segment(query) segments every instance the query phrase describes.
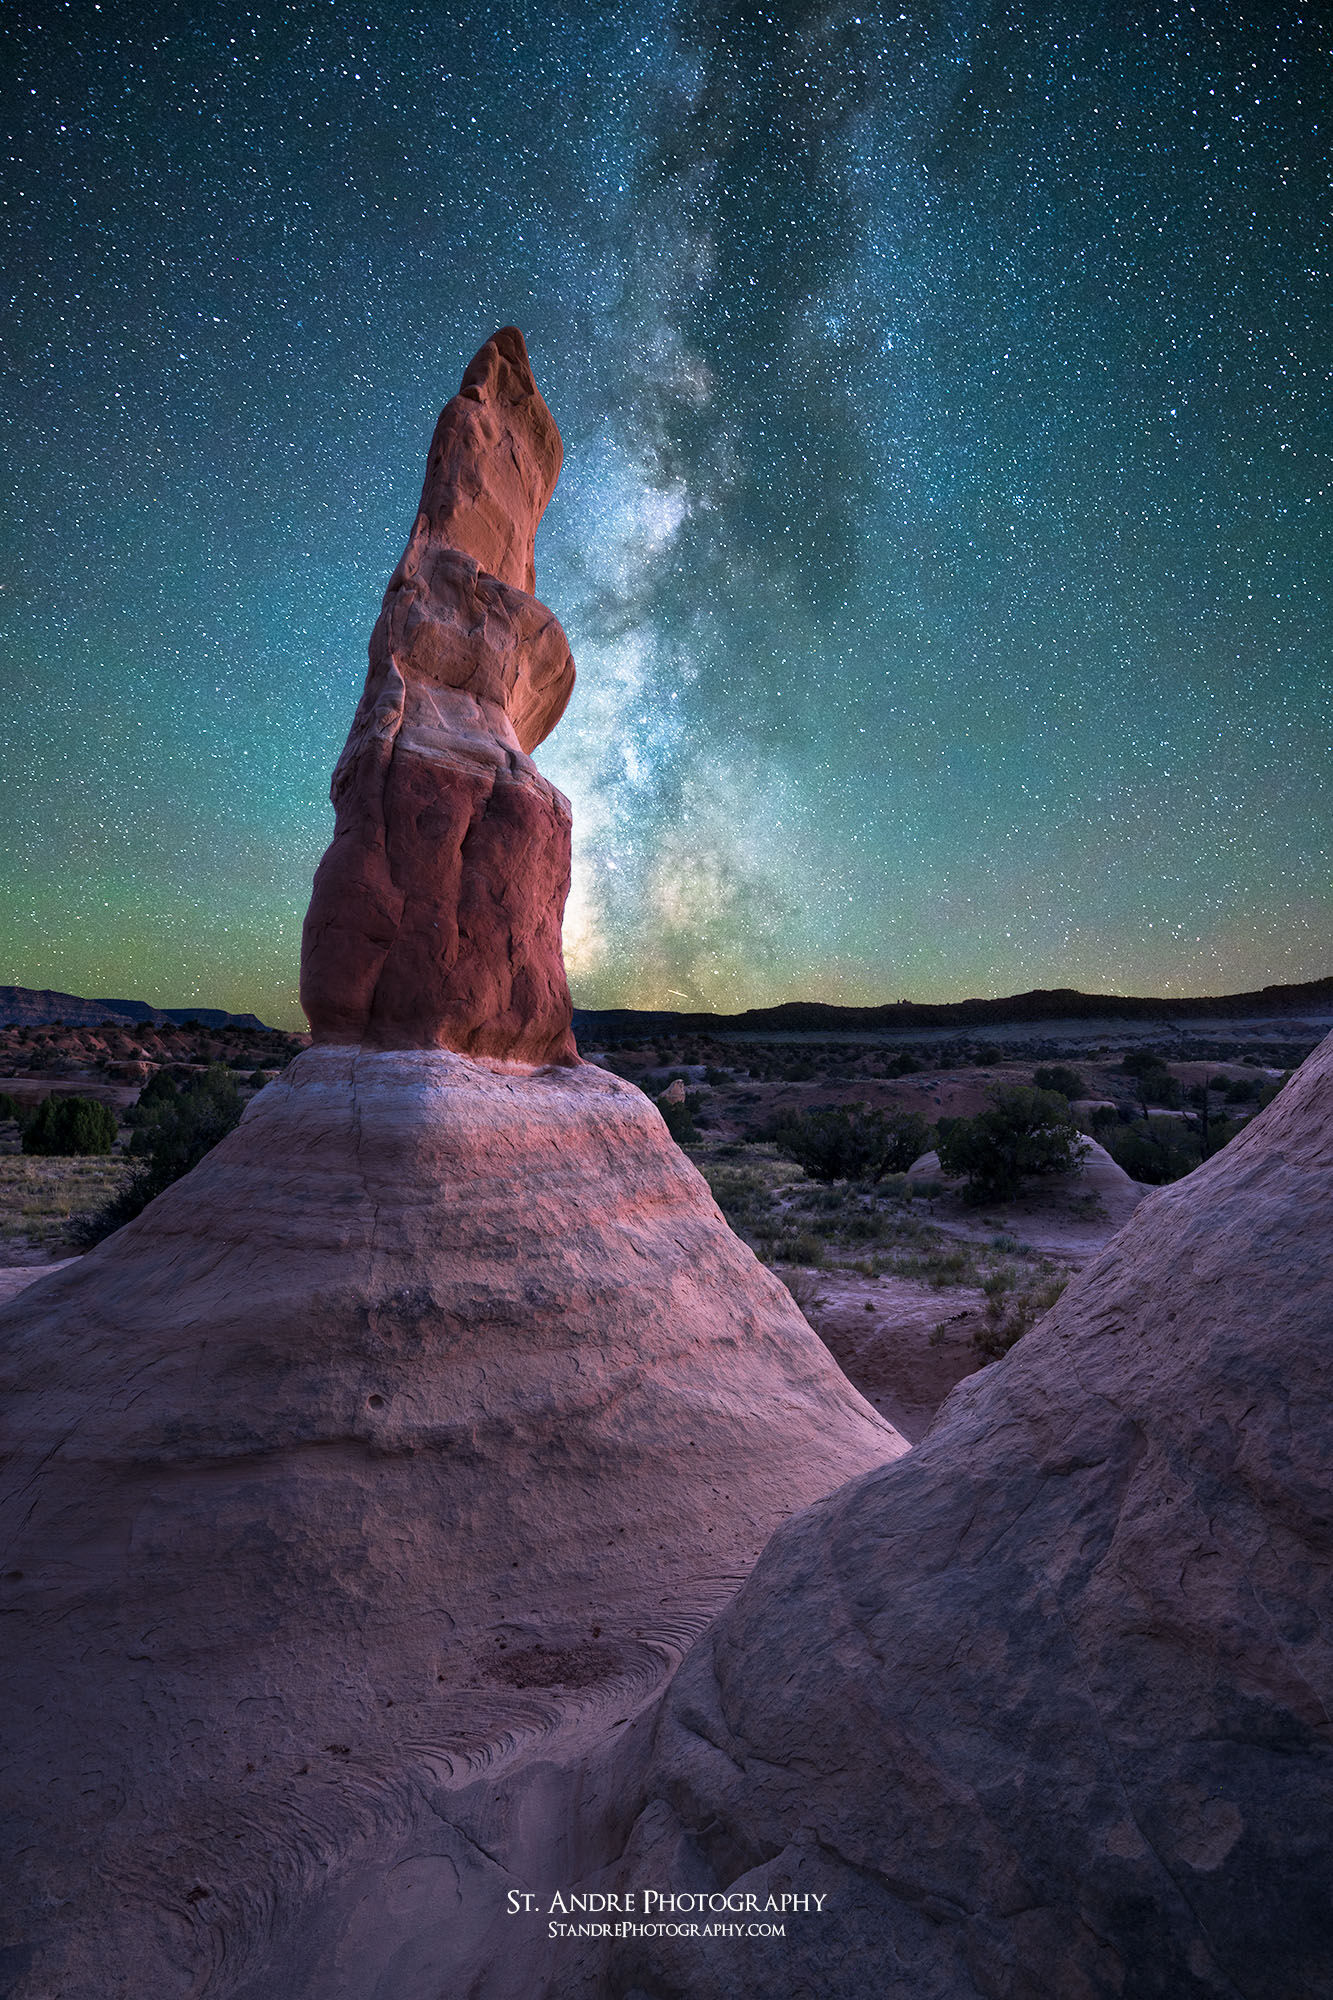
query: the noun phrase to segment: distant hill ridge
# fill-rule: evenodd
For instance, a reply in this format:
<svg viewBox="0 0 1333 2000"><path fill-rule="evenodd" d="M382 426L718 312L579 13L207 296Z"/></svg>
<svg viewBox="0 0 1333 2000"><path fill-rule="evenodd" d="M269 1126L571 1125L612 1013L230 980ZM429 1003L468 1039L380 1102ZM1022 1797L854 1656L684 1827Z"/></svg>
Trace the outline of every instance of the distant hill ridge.
<svg viewBox="0 0 1333 2000"><path fill-rule="evenodd" d="M869 1008L800 1001L733 1014L622 1009L574 1009L575 1032L584 1044L596 1037L671 1032L763 1033L886 1032L928 1028L979 1027L1069 1019L1173 1020L1333 1013L1333 977L1230 995L1193 998L1162 998L1093 994L1074 989L1038 989L1007 997L944 1003L897 1002ZM181 1023L193 1019L208 1027L266 1028L256 1016L201 1007L157 1008L133 999L88 999L62 992L0 985L0 1025L34 1026L61 1020L73 1026L90 1026L108 1018L133 1023Z"/></svg>
<svg viewBox="0 0 1333 2000"><path fill-rule="evenodd" d="M933 1028L998 1026L1006 1024L1076 1019L1171 1020L1333 1012L1332 976L1309 982L1267 986L1255 992L1196 998L1160 998L1091 994L1074 989L1037 989L1010 997L935 1004L905 1001L874 1007L851 1007L812 1002L791 1002L732 1015L625 1010L574 1010L575 1031L583 1042L600 1032L606 1035L665 1032L880 1032Z"/></svg>
<svg viewBox="0 0 1333 2000"><path fill-rule="evenodd" d="M92 1026L109 1019L140 1024L182 1023L196 1020L203 1026L260 1029L267 1027L253 1013L237 1014L203 1007L155 1008L141 1001L118 999L90 999L46 989L39 990L10 985L0 987L0 1025L35 1026L59 1021L71 1026Z"/></svg>

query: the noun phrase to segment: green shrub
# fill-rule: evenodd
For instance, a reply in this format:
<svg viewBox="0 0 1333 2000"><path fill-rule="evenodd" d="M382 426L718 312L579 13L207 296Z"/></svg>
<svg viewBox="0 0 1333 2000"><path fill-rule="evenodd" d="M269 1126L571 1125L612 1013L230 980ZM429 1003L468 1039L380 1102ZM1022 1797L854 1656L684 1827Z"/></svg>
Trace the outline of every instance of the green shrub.
<svg viewBox="0 0 1333 2000"><path fill-rule="evenodd" d="M826 1254L826 1243L822 1238L809 1232L802 1232L793 1237L780 1241L777 1245L775 1254L781 1261L815 1267L823 1266Z"/></svg>
<svg viewBox="0 0 1333 2000"><path fill-rule="evenodd" d="M24 1127L22 1145L25 1154L66 1157L83 1157L109 1154L113 1149L117 1131L115 1112L102 1102L75 1095L59 1096L52 1094L43 1099L34 1116Z"/></svg>
<svg viewBox="0 0 1333 2000"><path fill-rule="evenodd" d="M975 1348L988 1359L996 1359L1007 1353L1041 1316L1055 1304L1069 1281L1068 1274L1047 1270L1040 1276L1023 1280L1013 1266L1002 1266L984 1279L982 1288L986 1296L984 1324L973 1337Z"/></svg>
<svg viewBox="0 0 1333 2000"><path fill-rule="evenodd" d="M132 1157L146 1160L162 1187L189 1171L238 1121L243 1104L234 1078L218 1064L200 1073L187 1074L179 1085L165 1072L159 1072L139 1099L140 1123L129 1148Z"/></svg>
<svg viewBox="0 0 1333 2000"><path fill-rule="evenodd" d="M195 1072L181 1067L171 1068L164 1066L157 1069L143 1086L136 1102L125 1114L125 1123L134 1128L153 1122L161 1106L174 1101L182 1085L190 1081Z"/></svg>
<svg viewBox="0 0 1333 2000"><path fill-rule="evenodd" d="M1069 1100L1081 1098L1086 1095L1084 1082L1079 1073L1064 1065L1054 1065L1036 1069L1033 1079L1034 1087L1040 1090L1054 1092Z"/></svg>
<svg viewBox="0 0 1333 2000"><path fill-rule="evenodd" d="M946 1174L964 1176L974 1199L1003 1198L1017 1192L1026 1176L1068 1173L1078 1164L1083 1140L1069 1113L1068 1102L1058 1094L1021 1086L992 1089L990 1107L975 1117L940 1121L938 1147L941 1168Z"/></svg>
<svg viewBox="0 0 1333 2000"><path fill-rule="evenodd" d="M882 1240L891 1235L891 1225L884 1217L876 1213L860 1211L843 1217L838 1225L840 1234L849 1242L872 1242Z"/></svg>
<svg viewBox="0 0 1333 2000"><path fill-rule="evenodd" d="M978 1280L976 1262L971 1249L939 1250L928 1248L916 1253L905 1251L875 1254L873 1264L876 1273L888 1273L895 1276L921 1280L938 1290L954 1286L974 1285Z"/></svg>
<svg viewBox="0 0 1333 2000"><path fill-rule="evenodd" d="M1245 1126L1245 1120L1230 1121L1216 1116L1209 1120L1206 1154L1202 1131L1184 1121L1159 1119L1122 1124L1102 1139L1110 1155L1132 1178L1149 1185L1163 1185L1183 1177L1230 1142Z"/></svg>
<svg viewBox="0 0 1333 2000"><path fill-rule="evenodd" d="M164 1189L190 1171L239 1121L243 1103L235 1082L224 1068L215 1065L201 1074L189 1075L179 1089L165 1071L159 1071L141 1094L138 1107L139 1123L129 1150L139 1168L110 1204L85 1220L81 1232L84 1243L93 1244L135 1217Z"/></svg>
<svg viewBox="0 0 1333 2000"><path fill-rule="evenodd" d="M1200 1163L1201 1149L1197 1142L1191 1145L1187 1131L1169 1131L1167 1121L1159 1120L1152 1126L1140 1121L1122 1127L1103 1141L1114 1160L1133 1179L1148 1185L1162 1185L1180 1178Z"/></svg>
<svg viewBox="0 0 1333 2000"><path fill-rule="evenodd" d="M781 1274L781 1280L802 1312L807 1317L827 1303L819 1278L804 1270L792 1269Z"/></svg>
<svg viewBox="0 0 1333 2000"><path fill-rule="evenodd" d="M771 1196L762 1176L752 1169L707 1165L704 1170L715 1200L732 1228L739 1231L754 1230L769 1218L772 1205Z"/></svg>
<svg viewBox="0 0 1333 2000"><path fill-rule="evenodd" d="M7 1092L0 1092L0 1122L7 1121L19 1121L21 1116L20 1105L13 1095Z"/></svg>
<svg viewBox="0 0 1333 2000"><path fill-rule="evenodd" d="M929 1147L930 1127L920 1113L869 1111L862 1102L848 1106L822 1107L806 1112L788 1112L774 1121L767 1131L782 1153L797 1162L810 1177L819 1180L856 1179L877 1182L887 1174L904 1172Z"/></svg>
<svg viewBox="0 0 1333 2000"><path fill-rule="evenodd" d="M1137 1080L1139 1098L1144 1105L1154 1104L1167 1108L1178 1107L1181 1102L1181 1086L1169 1070L1164 1058L1157 1052L1150 1049L1128 1052L1122 1059L1121 1068L1125 1074Z"/></svg>
<svg viewBox="0 0 1333 2000"><path fill-rule="evenodd" d="M671 1136L677 1144L683 1146L697 1142L699 1137L695 1116L701 1102L701 1096L698 1092L688 1094L683 1102L670 1102L663 1096L654 1100Z"/></svg>

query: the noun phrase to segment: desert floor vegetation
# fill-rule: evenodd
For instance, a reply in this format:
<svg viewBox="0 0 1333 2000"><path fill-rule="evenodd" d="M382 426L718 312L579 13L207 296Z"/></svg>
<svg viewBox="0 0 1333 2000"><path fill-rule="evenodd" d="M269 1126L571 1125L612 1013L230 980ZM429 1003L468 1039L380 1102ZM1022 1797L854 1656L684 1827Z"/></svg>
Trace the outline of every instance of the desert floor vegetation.
<svg viewBox="0 0 1333 2000"><path fill-rule="evenodd" d="M132 1168L122 1156L78 1158L28 1156L12 1151L0 1156L0 1263L22 1263L36 1252L43 1258L75 1255L81 1246L75 1232L79 1217L113 1199Z"/></svg>
<svg viewBox="0 0 1333 2000"><path fill-rule="evenodd" d="M933 1189L920 1190L902 1174L874 1183L847 1180L830 1183L810 1178L772 1142L731 1142L698 1145L690 1150L732 1228L748 1242L762 1260L781 1270L791 1266L870 1279L886 1277L914 1280L939 1292L954 1287L983 1287L994 1271L1019 1268L1048 1271L1050 1260L1015 1237L999 1233L994 1239L962 1243L933 1220Z"/></svg>
<svg viewBox="0 0 1333 2000"><path fill-rule="evenodd" d="M161 1189L192 1167L237 1121L248 1097L278 1073L308 1039L279 1031L107 1023L95 1028L52 1025L0 1027L0 1265L31 1264L75 1255L130 1219Z"/></svg>
<svg viewBox="0 0 1333 2000"><path fill-rule="evenodd" d="M1094 1194L1082 1194L1052 1155L1046 1176L1020 1175L1025 1201L1007 1208L993 1179L964 1210L945 1182L903 1172L951 1129L1044 1091L1064 1150L1073 1128L1097 1138L1133 1179L1150 1186L1183 1176L1245 1128L1317 1038L1297 1033L1177 1035L1159 1046L1135 1030L1098 1040L958 1034L941 1040L838 1037L637 1036L587 1053L646 1091L708 1181L728 1222L787 1283L822 1334L848 1313L864 1311L883 1334L890 1318L941 1327L949 1347L986 1361L1004 1353L1049 1306L1083 1256L1048 1233L1043 1248L1030 1243L1042 1204L1058 1200L1065 1222L1093 1238L1107 1231ZM309 1039L278 1031L115 1023L92 1027L0 1027L0 1262L24 1264L73 1255L125 1220L229 1129L249 1095L276 1074ZM22 1134L51 1090L99 1095L119 1113L114 1152L100 1158L22 1158Z"/></svg>

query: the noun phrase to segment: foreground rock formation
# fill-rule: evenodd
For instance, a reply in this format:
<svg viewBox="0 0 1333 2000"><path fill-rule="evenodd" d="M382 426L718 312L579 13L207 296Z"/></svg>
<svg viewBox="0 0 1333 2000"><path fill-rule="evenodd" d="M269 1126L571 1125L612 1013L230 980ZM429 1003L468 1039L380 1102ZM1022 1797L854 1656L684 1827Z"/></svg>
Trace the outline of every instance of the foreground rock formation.
<svg viewBox="0 0 1333 2000"><path fill-rule="evenodd" d="M197 1169L84 1259L31 1286L0 1313L6 1705L0 1967L15 2000L440 2000L527 1975L505 1961L505 1890L553 1849L588 1749L628 1727L788 1514L905 1447L839 1374L784 1290L732 1233L644 1094L571 1056L558 924L567 863L567 808L524 757L562 703L571 671L557 625L531 595L531 536L560 451L514 333L484 347L437 431L423 511L377 630L368 693L341 769L338 829L318 881L306 943L306 989L319 1036Z"/></svg>
<svg viewBox="0 0 1333 2000"><path fill-rule="evenodd" d="M1333 1207L1333 1040L1327 1041L1248 1132L1187 1179L1155 1194L1010 1356L955 1389L928 1438L907 1457L853 1483L778 1533L738 1598L693 1651L642 1734L590 1780L584 1852L603 1851L597 1887L666 1882L681 1890L825 1894L825 1915L792 1918L782 1941L638 1940L548 1961L546 1991L698 2000L819 1993L843 2000L1047 2000L1051 1995L1290 2000L1333 1993Z"/></svg>

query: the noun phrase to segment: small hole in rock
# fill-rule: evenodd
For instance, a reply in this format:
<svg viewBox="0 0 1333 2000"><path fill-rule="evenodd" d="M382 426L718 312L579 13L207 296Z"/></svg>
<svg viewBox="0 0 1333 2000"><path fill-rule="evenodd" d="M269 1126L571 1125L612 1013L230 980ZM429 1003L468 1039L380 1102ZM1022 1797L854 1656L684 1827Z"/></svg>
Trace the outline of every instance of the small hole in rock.
<svg viewBox="0 0 1333 2000"><path fill-rule="evenodd" d="M377 1393L371 1395L368 1399L369 1407L376 1409L383 1408L385 1399L382 1395Z"/></svg>

